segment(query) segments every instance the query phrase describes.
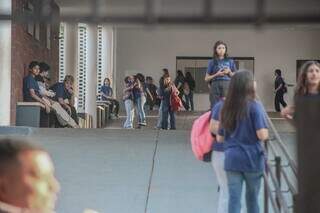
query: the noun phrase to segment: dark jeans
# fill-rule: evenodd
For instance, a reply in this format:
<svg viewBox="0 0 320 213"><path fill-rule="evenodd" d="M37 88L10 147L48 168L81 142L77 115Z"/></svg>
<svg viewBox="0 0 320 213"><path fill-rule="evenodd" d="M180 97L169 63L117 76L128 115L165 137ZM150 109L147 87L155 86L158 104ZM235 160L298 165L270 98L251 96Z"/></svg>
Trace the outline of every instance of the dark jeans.
<svg viewBox="0 0 320 213"><path fill-rule="evenodd" d="M210 103L211 109L222 97L226 97L228 88L229 86L230 81L226 80L215 80L217 81L212 81L210 87Z"/></svg>
<svg viewBox="0 0 320 213"><path fill-rule="evenodd" d="M284 100L284 93L282 92L277 92L275 96L275 109L278 113L279 112L281 111L280 106L281 103L282 107L286 107L287 105L287 104Z"/></svg>
<svg viewBox="0 0 320 213"><path fill-rule="evenodd" d="M175 112L173 111L172 110L169 104L167 103L163 103L162 114L163 118L162 116L162 126L161 124L162 129L163 129L167 130L168 128L168 116L170 116L170 129L176 129L175 118Z"/></svg>
<svg viewBox="0 0 320 213"><path fill-rule="evenodd" d="M114 99L109 99L107 100L111 102L110 106L111 112L115 114L116 115L120 114L119 113L119 101L118 101Z"/></svg>
<svg viewBox="0 0 320 213"><path fill-rule="evenodd" d="M191 111L194 111L194 107L193 96L193 91L189 91L191 92L187 95L185 93L186 106L187 104L188 108L189 110L191 107Z"/></svg>

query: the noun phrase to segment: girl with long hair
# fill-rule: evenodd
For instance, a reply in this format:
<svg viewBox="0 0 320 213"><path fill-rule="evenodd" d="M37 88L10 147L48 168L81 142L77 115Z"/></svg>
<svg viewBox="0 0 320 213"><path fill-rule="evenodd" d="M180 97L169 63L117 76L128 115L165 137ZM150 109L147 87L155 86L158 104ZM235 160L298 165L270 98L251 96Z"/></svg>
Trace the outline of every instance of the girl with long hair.
<svg viewBox="0 0 320 213"><path fill-rule="evenodd" d="M229 84L230 80L232 76L236 70L235 62L228 57L228 49L226 44L222 41L217 41L213 48L213 59L209 61L205 78L205 81L210 84L210 100L211 108L219 101L221 97L225 97Z"/></svg>
<svg viewBox="0 0 320 213"><path fill-rule="evenodd" d="M224 142L225 159L224 164L224 168L226 172L227 178L229 196L228 205L228 213L240 213L241 209L242 186L244 182L246 186L246 204L248 213L259 213L258 197L264 169L265 157L263 150L262 144L268 137L267 120L266 113L260 101L256 100L256 94L254 81L252 72L244 70L238 72L232 77L226 98L221 108L220 121L220 127L217 133L217 142Z"/></svg>
<svg viewBox="0 0 320 213"><path fill-rule="evenodd" d="M299 74L297 86L295 92L295 98L302 96L314 97L320 95L320 63L316 61L307 61L302 67ZM288 106L281 111L282 116L286 119L291 123L294 124L293 117L294 117L295 107L293 106Z"/></svg>

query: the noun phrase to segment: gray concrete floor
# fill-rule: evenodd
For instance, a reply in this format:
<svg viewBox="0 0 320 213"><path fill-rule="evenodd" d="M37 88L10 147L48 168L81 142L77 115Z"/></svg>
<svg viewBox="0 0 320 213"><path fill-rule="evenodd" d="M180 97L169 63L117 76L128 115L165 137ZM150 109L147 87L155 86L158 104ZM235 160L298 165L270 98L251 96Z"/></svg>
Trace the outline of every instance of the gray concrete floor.
<svg viewBox="0 0 320 213"><path fill-rule="evenodd" d="M177 131L154 130L156 117L148 117L148 126L138 130L125 130L120 128L123 122L123 117L110 123L106 129L38 129L29 137L47 149L52 156L56 167L56 173L62 188L58 202L57 213L82 213L84 209L90 208L102 213L193 213L216 212L217 204L217 183L211 164L201 162L195 159L192 153L189 137L192 122L199 113L189 113L181 112L177 119ZM282 136L291 153L295 152L294 132L282 132Z"/></svg>

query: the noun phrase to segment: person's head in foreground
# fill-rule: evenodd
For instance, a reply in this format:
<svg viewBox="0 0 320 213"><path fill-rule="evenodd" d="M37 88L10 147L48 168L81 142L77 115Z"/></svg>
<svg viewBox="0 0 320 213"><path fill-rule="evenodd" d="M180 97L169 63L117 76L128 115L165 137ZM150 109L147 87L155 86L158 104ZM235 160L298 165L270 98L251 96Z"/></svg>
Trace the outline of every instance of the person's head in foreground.
<svg viewBox="0 0 320 213"><path fill-rule="evenodd" d="M48 153L42 149L23 140L9 139L0 139L0 211L9 212L21 212L44 213L53 212L55 205L59 188L59 184L54 175L54 166Z"/></svg>
<svg viewBox="0 0 320 213"><path fill-rule="evenodd" d="M299 75L296 92L296 96L301 96L313 94L319 94L320 92L320 64L316 61L308 61L303 65L299 74Z"/></svg>

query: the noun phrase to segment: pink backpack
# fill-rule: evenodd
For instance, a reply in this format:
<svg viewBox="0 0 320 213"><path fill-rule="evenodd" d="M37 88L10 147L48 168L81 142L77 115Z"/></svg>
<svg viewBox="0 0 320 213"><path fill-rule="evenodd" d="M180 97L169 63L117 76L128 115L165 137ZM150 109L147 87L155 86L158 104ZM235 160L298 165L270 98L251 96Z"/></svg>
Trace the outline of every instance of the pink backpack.
<svg viewBox="0 0 320 213"><path fill-rule="evenodd" d="M215 139L212 135L210 131L210 127L211 111L208 111L195 120L192 127L191 134L191 140L192 150L196 158L203 161L210 162L211 158L212 146Z"/></svg>

